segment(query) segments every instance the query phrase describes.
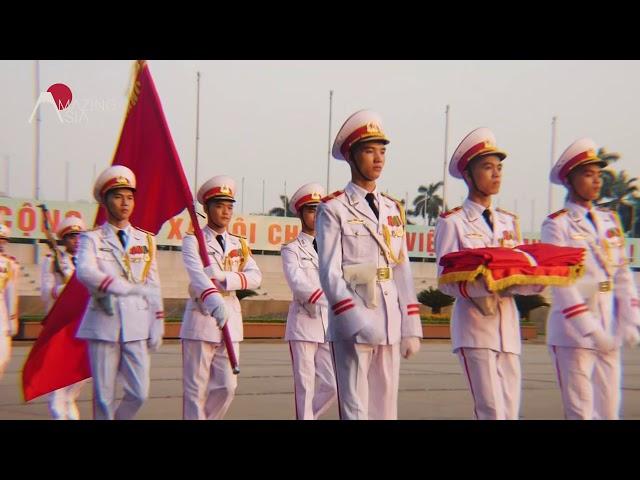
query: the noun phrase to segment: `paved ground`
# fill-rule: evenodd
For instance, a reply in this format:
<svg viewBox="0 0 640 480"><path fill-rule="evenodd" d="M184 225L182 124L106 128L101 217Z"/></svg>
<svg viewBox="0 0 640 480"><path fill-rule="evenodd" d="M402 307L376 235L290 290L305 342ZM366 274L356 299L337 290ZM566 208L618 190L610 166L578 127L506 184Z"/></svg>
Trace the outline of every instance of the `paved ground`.
<svg viewBox="0 0 640 480"><path fill-rule="evenodd" d="M422 349L416 357L402 363L399 400L399 419L470 419L472 415L472 403L456 357L451 353L449 341L423 341ZM292 374L288 346L282 341L245 341L241 347L241 372L236 397L227 415L227 419L294 419ZM538 342L525 343L523 357L523 396L521 413L522 419L562 419L561 404L554 372L546 346ZM141 419L180 419L182 406L181 367L180 344L170 340L152 358L152 378L150 398L137 416ZM15 346L10 364L0 384L0 419L49 419L46 400L39 398L27 404L23 404L19 386L21 369L32 343L17 342ZM624 354L623 417L629 419L640 419L640 348ZM82 418L91 418L91 387L86 385L80 399L79 406ZM337 419L337 409L334 405L323 418Z"/></svg>

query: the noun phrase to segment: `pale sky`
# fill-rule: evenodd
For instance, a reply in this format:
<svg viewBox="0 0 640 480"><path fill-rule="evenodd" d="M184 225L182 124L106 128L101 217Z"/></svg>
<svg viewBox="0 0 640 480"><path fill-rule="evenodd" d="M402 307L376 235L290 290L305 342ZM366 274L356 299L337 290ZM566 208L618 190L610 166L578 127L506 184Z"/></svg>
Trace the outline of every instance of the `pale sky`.
<svg viewBox="0 0 640 480"><path fill-rule="evenodd" d="M418 186L441 180L443 172L445 105L451 105L449 157L461 139L471 130L482 125L493 129L499 146L507 151L502 190L497 200L501 207L520 213L523 232L531 228L533 200L535 204L534 227L537 231L547 211L552 117L557 116L556 158L576 138L588 136L609 150L620 152L623 158L614 166L640 177L640 61L189 61L149 60L149 66L188 179L194 180L196 105L196 72L201 71L199 164L198 183L213 175L226 174L236 178L240 201L241 179L245 176L244 213L262 211L262 180L266 180L265 209L277 206L286 181L288 195L305 182L316 181L326 185L329 111L329 90L333 90L332 140L347 116L364 107L380 112L384 129L391 140L380 188L399 198L415 198ZM122 122L132 61L40 61L40 92L57 82L69 85L75 97L62 125L51 108L41 108L41 199L65 200L65 162L70 166L69 200L91 200L94 164L99 171L110 164ZM12 197L33 197L35 125L27 123L36 102L33 61L0 61L0 87L6 94L4 107L0 111L0 192L8 188ZM331 190L342 189L349 179L348 165L331 158ZM467 191L462 181L447 177L447 198L450 206L458 205ZM561 208L563 193L556 186L553 209ZM10 163L9 182L6 178L7 157Z"/></svg>

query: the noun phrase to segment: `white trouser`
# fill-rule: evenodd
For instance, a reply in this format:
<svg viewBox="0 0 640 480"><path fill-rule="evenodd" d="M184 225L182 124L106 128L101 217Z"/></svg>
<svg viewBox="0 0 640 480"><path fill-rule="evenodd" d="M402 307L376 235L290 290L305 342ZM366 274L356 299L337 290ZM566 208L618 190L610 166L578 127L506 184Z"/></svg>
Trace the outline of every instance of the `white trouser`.
<svg viewBox="0 0 640 480"><path fill-rule="evenodd" d="M397 412L400 360L400 351L399 344L387 345L377 345L359 344L349 341L337 341L331 343L338 390L338 402L340 419L347 420L397 420Z"/></svg>
<svg viewBox="0 0 640 480"><path fill-rule="evenodd" d="M303 341L290 341L289 343L292 360L296 418L300 420L311 420L316 419L326 411L336 398L336 383L331 353L329 344Z"/></svg>
<svg viewBox="0 0 640 480"><path fill-rule="evenodd" d="M474 417L479 420L518 420L521 394L521 368L519 355L482 348L465 348L456 351L469 385L474 404Z"/></svg>
<svg viewBox="0 0 640 480"><path fill-rule="evenodd" d="M182 339L183 368L183 420L217 420L223 418L231 405L237 386L237 376L233 374L226 349L224 343L215 343L197 340ZM239 342L233 342L236 355L239 361Z"/></svg>
<svg viewBox="0 0 640 480"><path fill-rule="evenodd" d="M132 419L148 397L150 381L150 361L146 340L134 341L125 343L89 340L89 351L93 380L94 402L94 420L125 420ZM124 396L116 410L116 383L119 375L124 387Z"/></svg>
<svg viewBox="0 0 640 480"><path fill-rule="evenodd" d="M11 337L7 335L0 334L0 379L1 379L8 364L10 359L11 353Z"/></svg>
<svg viewBox="0 0 640 480"><path fill-rule="evenodd" d="M87 379L65 387L64 387L53 392L48 396L48 402L49 410L54 420L79 420L79 412L76 401L80 394L83 386L90 380Z"/></svg>
<svg viewBox="0 0 640 480"><path fill-rule="evenodd" d="M554 364L561 392L562 400L566 419L606 419L613 420L619 418L621 398L621 373L620 350L616 350L606 353L602 353L592 349L550 346L550 351Z"/></svg>

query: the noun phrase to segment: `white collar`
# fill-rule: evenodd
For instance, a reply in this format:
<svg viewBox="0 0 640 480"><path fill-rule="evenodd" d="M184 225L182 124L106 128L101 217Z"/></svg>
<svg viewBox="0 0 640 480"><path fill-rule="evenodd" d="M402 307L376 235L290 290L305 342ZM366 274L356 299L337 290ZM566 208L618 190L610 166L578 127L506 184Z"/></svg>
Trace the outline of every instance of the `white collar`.
<svg viewBox="0 0 640 480"><path fill-rule="evenodd" d="M311 244L312 244L315 239L316 238L302 231L300 231L297 237Z"/></svg>
<svg viewBox="0 0 640 480"><path fill-rule="evenodd" d="M373 193L374 197L378 200L378 193L377 184L375 188L372 192L369 192L365 189L358 185L353 182L349 182L348 187L350 187L353 193L357 194L359 196L363 199L367 199L365 198L368 193Z"/></svg>
<svg viewBox="0 0 640 480"><path fill-rule="evenodd" d="M464 202L463 205L465 211L470 220L474 220L482 216L483 212L487 209L483 206L467 198ZM493 209L491 205L488 208L491 212L493 217Z"/></svg>
<svg viewBox="0 0 640 480"><path fill-rule="evenodd" d="M112 229L113 233L117 236L117 232L123 229L126 233L128 237L129 236L131 231L131 225L129 222L126 227L122 228L119 228L112 224L107 221L107 225Z"/></svg>
<svg viewBox="0 0 640 480"><path fill-rule="evenodd" d="M565 204L565 208L566 208L570 211L581 217L586 217L587 213L592 212L595 210L592 205L592 209L587 209L587 208L572 201L568 200L567 200Z"/></svg>

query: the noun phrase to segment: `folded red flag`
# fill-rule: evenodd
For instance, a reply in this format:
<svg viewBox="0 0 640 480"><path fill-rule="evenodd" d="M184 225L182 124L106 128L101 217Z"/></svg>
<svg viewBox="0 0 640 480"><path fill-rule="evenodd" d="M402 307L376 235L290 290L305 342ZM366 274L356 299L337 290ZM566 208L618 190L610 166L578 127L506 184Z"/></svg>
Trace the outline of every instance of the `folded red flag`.
<svg viewBox="0 0 640 480"><path fill-rule="evenodd" d="M584 249L543 243L519 245L515 248L493 247L466 249L444 255L440 260L440 265L444 267L439 279L439 285L463 281L472 281L483 275L489 291L499 291L514 285L537 285L566 286L571 284L584 273Z"/></svg>

